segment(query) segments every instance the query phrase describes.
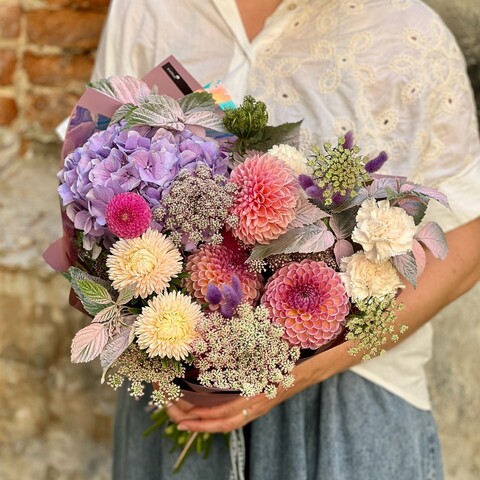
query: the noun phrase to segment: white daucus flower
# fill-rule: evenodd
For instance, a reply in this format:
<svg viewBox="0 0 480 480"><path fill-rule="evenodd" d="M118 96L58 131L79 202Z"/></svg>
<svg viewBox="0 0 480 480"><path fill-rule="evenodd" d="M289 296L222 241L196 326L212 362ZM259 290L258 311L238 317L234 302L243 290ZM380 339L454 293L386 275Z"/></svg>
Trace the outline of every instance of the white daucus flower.
<svg viewBox="0 0 480 480"><path fill-rule="evenodd" d="M384 298L386 295L395 294L398 289L404 287L395 268L390 261L377 262L369 260L364 252L357 252L351 256L342 258L341 265L341 269L343 273L339 273L349 295L354 302L361 300L365 300L371 297Z"/></svg>
<svg viewBox="0 0 480 480"><path fill-rule="evenodd" d="M363 248L368 259L379 262L384 261L394 256L405 253L411 250L416 229L413 218L406 213L402 208L396 207L391 207L388 200L377 201L374 199L367 199L361 206L357 214L356 220L357 224L352 233L352 240L360 244Z"/></svg>
<svg viewBox="0 0 480 480"><path fill-rule="evenodd" d="M306 161L306 157L299 150L292 146L284 144L280 144L278 145L274 145L267 153L281 160L287 164L297 175L305 174L306 175L312 175L312 171L311 167L307 165Z"/></svg>

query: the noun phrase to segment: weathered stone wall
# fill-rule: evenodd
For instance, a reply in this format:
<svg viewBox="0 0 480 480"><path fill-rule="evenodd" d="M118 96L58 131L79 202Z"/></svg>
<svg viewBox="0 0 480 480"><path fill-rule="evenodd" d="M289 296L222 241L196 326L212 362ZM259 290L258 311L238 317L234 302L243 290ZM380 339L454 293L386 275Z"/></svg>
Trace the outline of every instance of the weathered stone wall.
<svg viewBox="0 0 480 480"><path fill-rule="evenodd" d="M70 365L69 347L72 336L84 323L83 317L67 305L68 289L65 280L47 270L40 256L45 247L60 234L55 174L58 168L59 147L53 129L69 112L90 74L94 51L109 0L0 0L0 412L0 480L102 480L110 477L111 451L111 433L114 396L108 387L100 385L98 365ZM448 480L471 480L480 478L480 433L477 427L480 410L480 381L478 375L478 348L480 337L479 286L445 311L437 318L434 358L429 369L434 406L440 428ZM476 0L428 0L429 4L440 12L454 32L466 54L475 91L480 95L480 15Z"/></svg>

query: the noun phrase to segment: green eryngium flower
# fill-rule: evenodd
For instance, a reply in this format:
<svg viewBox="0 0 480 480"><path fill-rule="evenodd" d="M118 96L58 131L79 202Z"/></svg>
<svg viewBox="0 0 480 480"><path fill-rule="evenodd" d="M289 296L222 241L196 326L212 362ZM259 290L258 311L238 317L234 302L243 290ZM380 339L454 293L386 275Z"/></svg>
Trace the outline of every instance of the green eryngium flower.
<svg viewBox="0 0 480 480"><path fill-rule="evenodd" d="M267 125L268 117L267 109L265 103L261 101L256 101L252 96L246 96L240 107L226 110L223 121L225 128L236 136L241 139L249 139L255 135Z"/></svg>

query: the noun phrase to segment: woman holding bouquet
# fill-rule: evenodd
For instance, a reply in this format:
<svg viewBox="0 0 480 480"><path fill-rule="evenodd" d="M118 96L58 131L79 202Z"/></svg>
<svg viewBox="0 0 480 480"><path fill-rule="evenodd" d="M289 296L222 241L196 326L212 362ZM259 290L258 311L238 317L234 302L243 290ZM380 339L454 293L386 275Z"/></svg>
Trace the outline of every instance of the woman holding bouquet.
<svg viewBox="0 0 480 480"><path fill-rule="evenodd" d="M203 432L228 432L248 425L247 474L253 480L387 479L443 479L439 447L423 369L431 354L431 317L472 287L480 276L480 149L474 104L461 53L453 38L436 14L418 0L263 0L216 0L206 1L112 0L94 71L95 79L115 75L142 76L171 53L203 84L220 78L237 105L247 93L267 103L272 124L303 119L302 138L304 146L331 141L351 130L365 152L389 151L390 159L381 173L401 175L438 189L449 197L451 211L433 204L427 213L446 230L450 254L442 261L429 256L416 290L407 286L397 299L406 305L395 322L409 326L399 345L387 344L387 354L360 364L361 355L349 355L350 341L319 354L295 368L295 385L270 401L264 397L240 398L217 407L194 407L181 399L167 409L170 417L183 430ZM169 442L159 435L141 438L150 421L144 410L145 402L135 402L124 389L119 399L115 438L114 480L171 478L176 454L169 454ZM175 479L228 479L230 470L230 453L219 435L208 460L191 456Z"/></svg>

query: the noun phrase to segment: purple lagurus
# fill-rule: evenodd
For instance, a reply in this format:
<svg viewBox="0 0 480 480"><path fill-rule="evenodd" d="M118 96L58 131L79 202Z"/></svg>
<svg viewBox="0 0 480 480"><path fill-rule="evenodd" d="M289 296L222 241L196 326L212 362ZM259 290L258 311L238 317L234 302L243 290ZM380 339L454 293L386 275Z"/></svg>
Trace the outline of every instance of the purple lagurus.
<svg viewBox="0 0 480 480"><path fill-rule="evenodd" d="M64 167L58 174L60 185L58 190L68 217L76 228L84 233L84 248L91 250L95 244L109 248L114 238L105 220L105 208L109 201L116 195L126 192L133 192L142 196L151 208L155 208L178 174L184 169L194 171L199 164L208 166L214 175L227 175L227 154L218 143L195 135L187 129L180 132L173 132L162 128L140 127L124 129L125 122L108 126L106 130L94 133L83 146L77 148L65 159ZM152 226L158 228L159 224L154 222Z"/></svg>

